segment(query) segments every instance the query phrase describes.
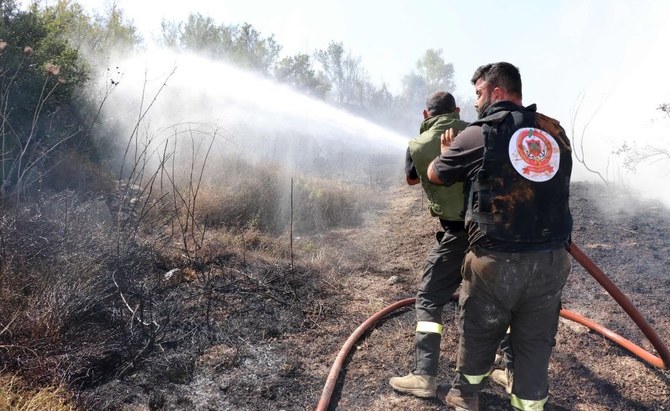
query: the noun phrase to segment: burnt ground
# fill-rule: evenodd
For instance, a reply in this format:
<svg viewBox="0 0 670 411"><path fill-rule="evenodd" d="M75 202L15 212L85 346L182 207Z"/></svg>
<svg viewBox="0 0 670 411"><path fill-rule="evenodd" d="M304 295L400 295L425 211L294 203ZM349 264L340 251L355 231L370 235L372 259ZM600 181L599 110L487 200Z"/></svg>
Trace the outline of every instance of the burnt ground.
<svg viewBox="0 0 670 411"><path fill-rule="evenodd" d="M372 314L401 299L413 297L420 278L422 260L432 243L437 223L428 217L419 188L399 187L391 190L387 208L378 210L364 226L295 239L295 267L291 270L286 253L271 255L260 245L254 252L228 254L210 268L208 287L198 287L198 281L179 285L164 292L166 300L178 295L182 305L177 326L182 332L178 339L165 336L156 353L138 359L131 370L81 393L82 403L96 409L150 410L167 409L228 410L308 410L316 407L333 360L350 333ZM573 241L611 278L652 324L664 342L670 343L670 306L667 295L670 290L670 212L660 204L639 199L629 193L613 191L594 183L573 183L571 205L575 221ZM628 352L582 326L561 319L550 370L550 397L547 410L670 410L670 372L651 367ZM330 410L448 410L442 399L423 400L395 393L388 385L388 378L409 372L413 359L414 310L406 307L384 318L358 342L346 361L331 402ZM642 333L606 291L575 262L563 297L564 307L594 320L643 347L655 352ZM458 337L454 322L456 305L445 308L445 326L439 376L444 391L454 375L456 345ZM481 396L482 410L508 410L508 400L503 388L490 383ZM206 327L200 317L207 311ZM387 281L397 275L398 281Z"/></svg>

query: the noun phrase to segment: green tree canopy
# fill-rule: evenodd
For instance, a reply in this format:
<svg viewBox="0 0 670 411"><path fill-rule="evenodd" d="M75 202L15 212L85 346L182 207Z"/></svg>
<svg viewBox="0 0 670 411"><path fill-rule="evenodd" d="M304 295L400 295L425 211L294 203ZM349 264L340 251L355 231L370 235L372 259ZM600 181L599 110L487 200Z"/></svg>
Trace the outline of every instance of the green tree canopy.
<svg viewBox="0 0 670 411"><path fill-rule="evenodd" d="M277 63L274 70L275 78L280 82L288 84L297 90L302 91L310 95L323 99L330 88L329 84L317 77L315 71L312 67L309 54L298 54L296 55L283 58Z"/></svg>
<svg viewBox="0 0 670 411"><path fill-rule="evenodd" d="M331 85L331 92L333 100L340 105L359 108L364 107L364 103L366 99L370 84L361 62L361 58L355 56L350 52L345 53L342 42L330 42L327 48L315 51L315 58L319 62L321 69L321 74Z"/></svg>
<svg viewBox="0 0 670 411"><path fill-rule="evenodd" d="M455 88L454 78L454 68L452 63L446 63L443 58L441 49L428 49L424 54L416 63L416 71L411 72L403 77L402 84L402 99L404 103L405 109L414 112L420 110L424 107L427 96L436 91L445 91L453 93Z"/></svg>
<svg viewBox="0 0 670 411"><path fill-rule="evenodd" d="M162 21L161 41L163 45L175 48L182 48L230 62L241 67L253 70L265 74L269 74L278 57L281 47L275 40L273 35L265 37L250 24L234 25L217 24L212 18L197 14L190 14L185 22L178 22Z"/></svg>
<svg viewBox="0 0 670 411"><path fill-rule="evenodd" d="M416 63L416 67L420 76L424 79L427 88L435 91L440 90L454 93L453 92L455 88L454 78L454 68L452 63L446 63L442 56L442 49L428 49L422 57Z"/></svg>
<svg viewBox="0 0 670 411"><path fill-rule="evenodd" d="M0 138L2 146L0 172L1 177L0 198L4 201L10 194L19 193L32 183L39 180L62 160L64 154L69 150L83 153L92 148L87 133L92 105L82 92L88 83L90 68L79 52L83 43L96 44L101 54L113 42L120 42L126 47L134 46L138 39L132 26L126 24L120 11L112 7L108 16L93 19L87 16L80 5L66 0L62 0L51 6L41 7L35 2L25 11L17 9L15 1L9 0L0 0L0 11L2 15L0 22Z"/></svg>

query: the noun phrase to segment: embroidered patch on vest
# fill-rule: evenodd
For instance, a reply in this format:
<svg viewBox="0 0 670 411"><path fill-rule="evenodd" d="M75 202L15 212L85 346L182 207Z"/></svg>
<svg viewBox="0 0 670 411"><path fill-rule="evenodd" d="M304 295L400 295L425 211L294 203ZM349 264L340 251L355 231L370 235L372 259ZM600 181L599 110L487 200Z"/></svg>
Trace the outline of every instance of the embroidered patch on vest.
<svg viewBox="0 0 670 411"><path fill-rule="evenodd" d="M550 180L558 171L560 160L560 149L554 137L542 130L535 128L521 128L515 132L510 140L509 147L509 157L512 164L518 173L528 180L536 182L542 182Z"/></svg>

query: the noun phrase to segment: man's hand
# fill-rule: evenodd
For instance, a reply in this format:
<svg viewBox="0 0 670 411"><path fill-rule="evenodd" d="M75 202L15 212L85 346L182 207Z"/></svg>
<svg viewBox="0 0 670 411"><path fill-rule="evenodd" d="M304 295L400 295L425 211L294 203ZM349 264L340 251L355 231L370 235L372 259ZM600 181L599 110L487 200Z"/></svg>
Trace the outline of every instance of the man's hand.
<svg viewBox="0 0 670 411"><path fill-rule="evenodd" d="M452 128L444 132L441 136L441 152L442 154L446 153L451 145L457 134L456 130Z"/></svg>
<svg viewBox="0 0 670 411"><path fill-rule="evenodd" d="M406 175L406 180L407 184L411 186L414 185L418 184L422 181L418 178L414 178L407 176Z"/></svg>

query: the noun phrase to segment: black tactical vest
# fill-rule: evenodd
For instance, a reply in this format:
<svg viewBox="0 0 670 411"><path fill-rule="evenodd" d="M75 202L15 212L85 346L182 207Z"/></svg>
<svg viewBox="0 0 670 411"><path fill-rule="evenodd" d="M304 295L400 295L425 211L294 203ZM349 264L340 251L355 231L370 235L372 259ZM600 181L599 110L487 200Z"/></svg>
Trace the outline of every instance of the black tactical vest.
<svg viewBox="0 0 670 411"><path fill-rule="evenodd" d="M483 163L470 187L466 219L477 223L482 234L498 241L517 243L535 243L560 244L568 241L572 230L572 219L569 207L569 188L572 164L570 143L558 122L535 111L535 105L524 108L508 102L493 104L487 111L487 116L472 124L481 125L485 141Z"/></svg>

